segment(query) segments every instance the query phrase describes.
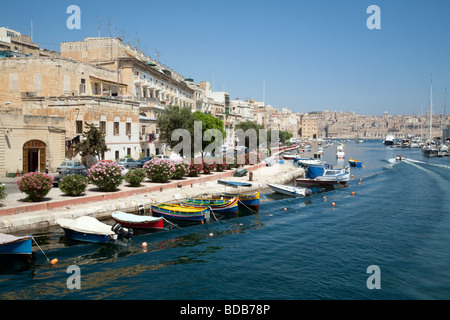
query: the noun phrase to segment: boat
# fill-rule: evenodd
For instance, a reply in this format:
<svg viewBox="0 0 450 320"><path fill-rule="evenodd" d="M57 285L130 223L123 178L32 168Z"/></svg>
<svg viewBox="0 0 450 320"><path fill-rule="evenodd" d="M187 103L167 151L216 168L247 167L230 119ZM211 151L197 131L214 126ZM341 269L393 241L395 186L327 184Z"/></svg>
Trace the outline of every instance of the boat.
<svg viewBox="0 0 450 320"><path fill-rule="evenodd" d="M20 237L8 234L0 233L0 257L7 256L32 256L32 236L30 235L24 236L20 236Z"/></svg>
<svg viewBox="0 0 450 320"><path fill-rule="evenodd" d="M296 162L301 165L303 166L316 165L323 165L324 163L324 161L318 159L306 158L294 158L294 162Z"/></svg>
<svg viewBox="0 0 450 320"><path fill-rule="evenodd" d="M114 211L111 216L114 220L120 224L125 227L136 229L156 229L160 230L164 229L163 222L163 218L159 217L140 215L133 214L120 211Z"/></svg>
<svg viewBox="0 0 450 320"><path fill-rule="evenodd" d="M286 153L284 154L283 155L283 159L288 160L292 160L297 157L299 157L299 154L295 153Z"/></svg>
<svg viewBox="0 0 450 320"><path fill-rule="evenodd" d="M383 144L387 146L391 146L395 144L395 139L394 135L390 134L388 134L383 142Z"/></svg>
<svg viewBox="0 0 450 320"><path fill-rule="evenodd" d="M76 219L59 219L55 222L62 227L68 239L87 242L102 243L114 242L116 240L128 239L132 237L133 231L130 229L123 228L120 224L117 223L111 226L101 222L95 218L88 216L83 216Z"/></svg>
<svg viewBox="0 0 450 320"><path fill-rule="evenodd" d="M248 193L242 192L225 192L213 195L213 199L231 199L234 197L238 197L238 205L248 208L253 208L251 209L259 210L260 196L260 190ZM218 183L236 188L243 187L250 187L253 185L250 183L235 181L218 180Z"/></svg>
<svg viewBox="0 0 450 320"><path fill-rule="evenodd" d="M260 191L255 191L257 192L245 193L230 193L226 192L213 195L214 200L215 199L232 199L233 197L237 197L238 201L238 205L241 205L245 207L250 208L257 210L259 210L260 198Z"/></svg>
<svg viewBox="0 0 450 320"><path fill-rule="evenodd" d="M404 158L402 155L396 155L395 158L397 161L401 161L405 159Z"/></svg>
<svg viewBox="0 0 450 320"><path fill-rule="evenodd" d="M350 174L350 166L342 169L334 169L327 164L321 166L317 166L313 165L309 166L306 172L305 178L296 179L297 186L315 187L328 186L332 186L336 184L347 184Z"/></svg>
<svg viewBox="0 0 450 320"><path fill-rule="evenodd" d="M189 198L180 202L180 205L184 207L205 208L209 208L215 213L227 213L234 212L238 211L238 197L234 197L230 199L225 199L203 198Z"/></svg>
<svg viewBox="0 0 450 320"><path fill-rule="evenodd" d="M161 203L161 204L151 206L152 213L158 216L167 218L172 219L190 221L197 221L201 222L202 221L209 220L210 216L210 208L202 208L184 207L180 205L172 204Z"/></svg>
<svg viewBox="0 0 450 320"><path fill-rule="evenodd" d="M358 160L353 159L349 159L348 161L350 165L351 166L356 167L360 167L362 166L362 162Z"/></svg>
<svg viewBox="0 0 450 320"><path fill-rule="evenodd" d="M337 159L343 159L345 158L345 154L343 148L344 147L343 144L339 144L337 147L337 153L336 155Z"/></svg>
<svg viewBox="0 0 450 320"><path fill-rule="evenodd" d="M282 194L292 196L304 196L312 194L312 192L310 189L302 187L298 187L282 185L278 184L267 184L273 191Z"/></svg>

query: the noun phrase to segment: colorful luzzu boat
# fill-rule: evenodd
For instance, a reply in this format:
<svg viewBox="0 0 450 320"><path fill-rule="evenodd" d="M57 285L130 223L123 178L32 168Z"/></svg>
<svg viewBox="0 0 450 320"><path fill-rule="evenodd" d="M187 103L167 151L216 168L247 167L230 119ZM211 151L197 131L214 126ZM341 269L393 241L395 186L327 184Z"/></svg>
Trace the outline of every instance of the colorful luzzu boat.
<svg viewBox="0 0 450 320"><path fill-rule="evenodd" d="M240 192L225 192L213 195L213 199L230 199L234 197L238 197L238 205L255 210L259 210L260 198L260 191L246 193ZM230 181L218 180L218 183L223 185L230 186L235 188L244 187L251 187L252 185L251 183L235 181Z"/></svg>
<svg viewBox="0 0 450 320"><path fill-rule="evenodd" d="M185 200L180 202L180 205L184 207L205 208L209 208L215 213L227 213L234 212L238 211L238 197L234 197L230 199L219 199L209 198L205 199L199 198L189 198Z"/></svg>
<svg viewBox="0 0 450 320"><path fill-rule="evenodd" d="M357 167L361 167L362 163L361 161L353 159L349 159L348 161L350 165L350 166Z"/></svg>
<svg viewBox="0 0 450 320"><path fill-rule="evenodd" d="M210 208L202 208L184 207L179 205L167 204L163 203L158 205L152 205L151 208L153 214L163 217L171 219L190 221L198 221L200 222L205 220L209 220L210 216Z"/></svg>

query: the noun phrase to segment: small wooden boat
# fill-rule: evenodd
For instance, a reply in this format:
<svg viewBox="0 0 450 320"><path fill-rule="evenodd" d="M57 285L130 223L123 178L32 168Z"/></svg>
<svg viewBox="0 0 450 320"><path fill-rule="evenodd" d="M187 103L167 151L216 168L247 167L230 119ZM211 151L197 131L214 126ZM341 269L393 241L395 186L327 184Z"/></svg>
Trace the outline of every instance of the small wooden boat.
<svg viewBox="0 0 450 320"><path fill-rule="evenodd" d="M301 188L292 186L289 186L277 184L267 184L273 191L282 194L296 197L297 196L303 196L312 194L312 192L310 189L302 187Z"/></svg>
<svg viewBox="0 0 450 320"><path fill-rule="evenodd" d="M122 226L135 229L160 229L158 230L164 229L163 222L163 217L158 217L139 215L127 213L120 211L114 211L111 216L114 220L122 225Z"/></svg>
<svg viewBox="0 0 450 320"><path fill-rule="evenodd" d="M207 199L199 198L189 198L185 200L180 202L180 205L184 207L205 208L209 208L215 213L228 213L238 211L238 197L234 197L230 199L221 199L205 198Z"/></svg>
<svg viewBox="0 0 450 320"><path fill-rule="evenodd" d="M131 238L133 232L132 229L124 229L121 225L116 223L115 225L111 226L101 222L94 218L89 216L83 216L76 219L59 219L55 222L60 225L69 239L86 242L105 243L120 239L126 239Z"/></svg>
<svg viewBox="0 0 450 320"><path fill-rule="evenodd" d="M210 216L210 208L202 208L184 207L180 205L167 204L163 203L158 205L152 205L151 207L152 213L158 216L164 217L172 219L191 221L200 221L209 220Z"/></svg>
<svg viewBox="0 0 450 320"><path fill-rule="evenodd" d="M32 237L31 235L19 237L12 235L0 233L0 256L7 256L11 255L18 256L32 256Z"/></svg>
<svg viewBox="0 0 450 320"><path fill-rule="evenodd" d="M235 197L239 198L238 199L238 205L242 205L242 206L251 208L257 210L259 210L260 197L260 191L255 191L257 192L239 194L241 193L230 193L226 192L213 195L213 198L218 199L231 199Z"/></svg>
<svg viewBox="0 0 450 320"><path fill-rule="evenodd" d="M350 166L357 167L361 167L362 163L361 161L353 159L349 159L348 161L350 165Z"/></svg>

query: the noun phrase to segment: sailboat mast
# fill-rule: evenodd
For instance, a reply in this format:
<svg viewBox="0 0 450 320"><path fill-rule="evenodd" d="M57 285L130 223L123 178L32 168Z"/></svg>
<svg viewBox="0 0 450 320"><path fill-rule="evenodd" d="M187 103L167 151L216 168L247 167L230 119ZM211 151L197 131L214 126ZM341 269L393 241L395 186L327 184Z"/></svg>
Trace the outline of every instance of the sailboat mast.
<svg viewBox="0 0 450 320"><path fill-rule="evenodd" d="M432 140L432 110L433 102L432 85L432 78L431 76L430 91L430 98L429 115L429 137L430 143Z"/></svg>

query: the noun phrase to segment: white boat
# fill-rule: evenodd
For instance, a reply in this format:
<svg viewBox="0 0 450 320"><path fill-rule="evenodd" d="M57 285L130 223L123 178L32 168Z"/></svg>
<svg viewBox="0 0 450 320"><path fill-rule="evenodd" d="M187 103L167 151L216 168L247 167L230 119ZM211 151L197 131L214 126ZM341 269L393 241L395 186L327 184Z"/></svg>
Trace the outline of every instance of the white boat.
<svg viewBox="0 0 450 320"><path fill-rule="evenodd" d="M343 144L341 144L337 146L337 153L336 155L337 159L343 159L345 158L345 154L343 148L344 148Z"/></svg>
<svg viewBox="0 0 450 320"><path fill-rule="evenodd" d="M339 169L325 169L323 175L319 176L316 177L316 180L333 180L341 182L346 182L349 180L350 174L350 166L347 166L347 167Z"/></svg>
<svg viewBox="0 0 450 320"><path fill-rule="evenodd" d="M95 218L88 216L83 216L76 219L59 219L55 222L60 225L69 239L88 242L104 243L123 238L126 239L131 238L133 233L132 229L126 229L117 223L112 226L106 224L99 221Z"/></svg>
<svg viewBox="0 0 450 320"><path fill-rule="evenodd" d="M384 145L389 146L394 145L395 143L395 139L394 135L388 134L385 139L383 143Z"/></svg>
<svg viewBox="0 0 450 320"><path fill-rule="evenodd" d="M299 164L307 166L310 165L323 165L324 163L324 161L318 159L306 158L294 158L294 162L296 162Z"/></svg>
<svg viewBox="0 0 450 320"><path fill-rule="evenodd" d="M397 161L401 161L405 159L404 158L402 155L396 155L395 158Z"/></svg>
<svg viewBox="0 0 450 320"><path fill-rule="evenodd" d="M282 185L278 184L266 184L275 192L280 193L285 195L294 196L303 196L312 194L312 192L310 189L302 187L298 187Z"/></svg>

